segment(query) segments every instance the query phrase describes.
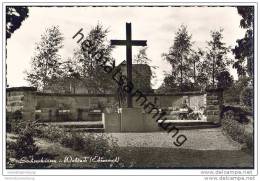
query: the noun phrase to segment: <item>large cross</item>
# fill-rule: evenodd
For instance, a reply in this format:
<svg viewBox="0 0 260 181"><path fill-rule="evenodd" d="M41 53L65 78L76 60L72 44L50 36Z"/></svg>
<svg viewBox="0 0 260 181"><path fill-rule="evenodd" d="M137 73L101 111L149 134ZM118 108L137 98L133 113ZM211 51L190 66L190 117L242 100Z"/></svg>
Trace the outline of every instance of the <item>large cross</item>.
<svg viewBox="0 0 260 181"><path fill-rule="evenodd" d="M127 75L128 85L130 81L131 83L132 81L132 46L147 46L147 41L145 40L132 40L131 29L131 23L126 23L126 40L111 40L111 45L127 46L126 47L126 55ZM133 107L132 97L130 91L127 95L127 105L129 108Z"/></svg>

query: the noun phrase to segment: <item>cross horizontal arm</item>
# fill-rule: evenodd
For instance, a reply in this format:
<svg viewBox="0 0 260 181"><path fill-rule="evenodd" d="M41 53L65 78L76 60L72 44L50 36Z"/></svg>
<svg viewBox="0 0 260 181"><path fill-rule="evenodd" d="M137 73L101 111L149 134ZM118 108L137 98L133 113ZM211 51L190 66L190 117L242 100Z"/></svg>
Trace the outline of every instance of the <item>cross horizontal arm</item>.
<svg viewBox="0 0 260 181"><path fill-rule="evenodd" d="M131 43L133 46L147 46L147 41L145 40L132 40Z"/></svg>
<svg viewBox="0 0 260 181"><path fill-rule="evenodd" d="M112 40L110 41L111 45L126 45L126 40Z"/></svg>

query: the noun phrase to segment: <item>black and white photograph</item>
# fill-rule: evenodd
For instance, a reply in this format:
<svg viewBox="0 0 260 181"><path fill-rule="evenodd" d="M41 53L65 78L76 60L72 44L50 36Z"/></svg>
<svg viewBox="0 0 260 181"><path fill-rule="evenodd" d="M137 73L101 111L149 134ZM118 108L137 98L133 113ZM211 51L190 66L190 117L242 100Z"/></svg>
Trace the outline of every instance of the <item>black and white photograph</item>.
<svg viewBox="0 0 260 181"><path fill-rule="evenodd" d="M2 76L4 96L2 100L3 104L3 156L3 167L7 170L75 170L112 170L139 169L166 170L199 169L201 174L210 174L204 170L224 169L242 170L243 174L250 174L256 167L256 141L255 113L257 80L255 27L256 4L231 4L177 4L151 3L137 4L111 3L95 4L88 3L54 4L41 2L37 4L15 3L3 4L4 32Z"/></svg>

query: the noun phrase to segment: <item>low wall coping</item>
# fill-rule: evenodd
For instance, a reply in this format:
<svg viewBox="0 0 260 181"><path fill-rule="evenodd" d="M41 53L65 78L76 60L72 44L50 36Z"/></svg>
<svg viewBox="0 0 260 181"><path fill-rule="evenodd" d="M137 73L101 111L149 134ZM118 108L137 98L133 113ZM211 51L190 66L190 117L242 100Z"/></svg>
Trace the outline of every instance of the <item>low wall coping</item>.
<svg viewBox="0 0 260 181"><path fill-rule="evenodd" d="M14 87L6 88L7 93L8 92L15 91L37 91L37 88L35 87L28 87L25 86L21 87Z"/></svg>
<svg viewBox="0 0 260 181"><path fill-rule="evenodd" d="M25 86L21 87L14 87L6 88L7 93L8 92L15 91L35 91L36 93L36 95L43 96L78 96L95 97L101 97L99 96L106 97L114 97L117 95L115 94L80 94L62 93L53 93L39 92L41 91L36 92L37 90L37 88L35 87L30 87ZM206 92L215 91L217 90L215 89L209 89L205 92L205 91L197 91L183 92L165 93L143 93L143 95L148 96L178 96L195 95L201 95L206 94Z"/></svg>
<svg viewBox="0 0 260 181"><path fill-rule="evenodd" d="M185 95L183 96L188 95L201 95L206 94L206 92L200 91L191 91L189 92L183 92L167 93L151 93L145 94L143 95L150 96L178 96Z"/></svg>
<svg viewBox="0 0 260 181"><path fill-rule="evenodd" d="M114 97L117 95L115 94L79 94L63 93L48 93L40 92L36 92L36 95L43 96L75 96L84 97L82 96L89 97ZM143 93L143 95L148 96L178 96L195 95L201 95L206 94L206 92L194 91L192 92L184 92L168 93L163 93L165 94L159 93ZM139 96L138 94L135 96Z"/></svg>
<svg viewBox="0 0 260 181"><path fill-rule="evenodd" d="M41 96L65 96L69 97L71 96L75 97L73 96L78 97L76 96L83 97L102 97L100 96L105 97L113 97L116 95L112 94L79 94L63 93L50 93L40 92L36 92L36 95Z"/></svg>

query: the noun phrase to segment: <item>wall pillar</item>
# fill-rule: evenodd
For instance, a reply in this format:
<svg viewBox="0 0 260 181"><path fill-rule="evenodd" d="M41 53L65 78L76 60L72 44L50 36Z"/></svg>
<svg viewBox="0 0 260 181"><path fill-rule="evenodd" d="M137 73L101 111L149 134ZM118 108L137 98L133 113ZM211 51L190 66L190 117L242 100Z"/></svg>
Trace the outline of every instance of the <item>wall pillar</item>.
<svg viewBox="0 0 260 181"><path fill-rule="evenodd" d="M213 88L208 88L210 89L206 89L207 97L206 95L206 100L207 104L206 107L206 111L207 121L216 124L221 124L221 113L223 106L223 89Z"/></svg>
<svg viewBox="0 0 260 181"><path fill-rule="evenodd" d="M24 93L24 104L23 102L24 106L22 112L24 122L25 121L34 121L35 119L35 113L37 100L36 95L36 90L38 90L33 88L31 89L25 90Z"/></svg>
<svg viewBox="0 0 260 181"><path fill-rule="evenodd" d="M21 111L22 115L22 119L25 121L31 121L35 120L35 116L36 98L36 94L35 94L37 90L35 87L14 87L12 88L8 88L6 89L7 95L7 111L14 113L16 111Z"/></svg>
<svg viewBox="0 0 260 181"><path fill-rule="evenodd" d="M115 112L109 112L111 113L105 112L107 113L102 113L102 121L104 126L105 132L121 132L121 124L120 117L119 113Z"/></svg>

